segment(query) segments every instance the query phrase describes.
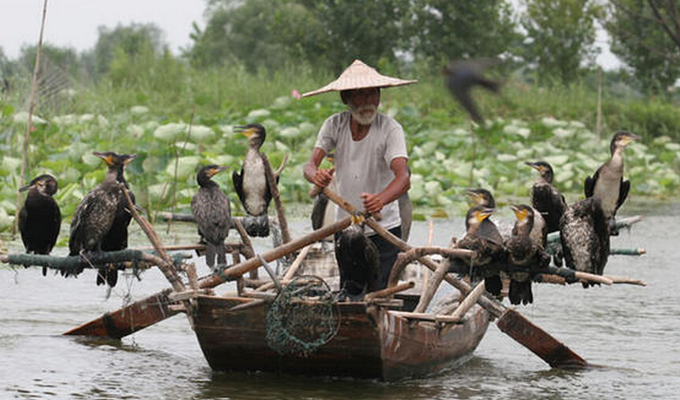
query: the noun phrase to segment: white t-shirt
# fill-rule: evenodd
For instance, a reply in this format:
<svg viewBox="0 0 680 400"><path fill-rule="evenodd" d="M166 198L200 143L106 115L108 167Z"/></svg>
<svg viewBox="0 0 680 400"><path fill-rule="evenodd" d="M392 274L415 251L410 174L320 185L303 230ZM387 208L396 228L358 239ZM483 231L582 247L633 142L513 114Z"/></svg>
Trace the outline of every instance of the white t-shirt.
<svg viewBox="0 0 680 400"><path fill-rule="evenodd" d="M384 190L395 177L390 167L392 160L398 157L408 158L403 128L396 120L382 113L378 113L370 127L368 134L362 139L356 142L352 138L350 127L351 115L349 110L333 115L326 120L320 129L315 147L319 147L327 154L334 150L335 176L340 196L359 210L363 210L363 200L360 196L362 192L377 194ZM397 199L383 207L381 213L382 219L379 223L388 230L401 224ZM345 211L338 207L336 219L341 219L348 215Z"/></svg>

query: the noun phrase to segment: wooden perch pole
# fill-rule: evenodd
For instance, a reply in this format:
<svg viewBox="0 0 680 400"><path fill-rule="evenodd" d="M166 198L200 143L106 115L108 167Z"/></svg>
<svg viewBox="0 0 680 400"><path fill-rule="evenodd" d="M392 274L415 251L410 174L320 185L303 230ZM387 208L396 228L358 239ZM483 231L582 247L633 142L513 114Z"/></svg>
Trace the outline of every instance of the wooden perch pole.
<svg viewBox="0 0 680 400"><path fill-rule="evenodd" d="M271 195L275 202L279 224L282 234L283 243L287 243L291 241L291 237L286 218L283 204L281 200L275 175L273 171L267 155L261 152L260 154L264 165L266 178L269 186ZM281 171L277 172L280 174Z"/></svg>

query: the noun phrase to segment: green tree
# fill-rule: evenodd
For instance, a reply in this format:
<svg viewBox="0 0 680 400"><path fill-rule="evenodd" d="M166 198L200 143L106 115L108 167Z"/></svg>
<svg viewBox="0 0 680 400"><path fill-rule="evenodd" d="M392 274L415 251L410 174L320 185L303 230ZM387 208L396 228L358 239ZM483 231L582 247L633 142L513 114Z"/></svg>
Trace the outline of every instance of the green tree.
<svg viewBox="0 0 680 400"><path fill-rule="evenodd" d="M137 55L150 53L154 55L159 56L163 54L167 47L163 40L163 31L154 24L139 24L133 23L127 26L119 25L112 29L104 26L99 26L99 36L94 49L94 77L98 78L108 73L115 58L116 54L124 54L130 57L134 57Z"/></svg>
<svg viewBox="0 0 680 400"><path fill-rule="evenodd" d="M643 0L619 0L610 4L605 26L612 39L611 50L615 54L633 69L635 78L641 83L643 90L652 93L662 93L680 77L680 34L678 17L680 10L674 1L663 2Z"/></svg>
<svg viewBox="0 0 680 400"><path fill-rule="evenodd" d="M505 1L489 0L467 1L433 0L414 0L410 2L409 12L404 21L406 43L404 47L411 51L417 59L433 60L439 66L453 59L486 56L497 56L508 51L519 38L519 34L516 30L510 5Z"/></svg>
<svg viewBox="0 0 680 400"><path fill-rule="evenodd" d="M594 45L596 34L595 20L602 15L603 9L595 0L524 0L526 11L521 20L521 25L526 31L527 38L522 52L525 61L535 66L539 79L543 83L556 79L565 84L573 83L579 76L582 66L593 65L597 51Z"/></svg>

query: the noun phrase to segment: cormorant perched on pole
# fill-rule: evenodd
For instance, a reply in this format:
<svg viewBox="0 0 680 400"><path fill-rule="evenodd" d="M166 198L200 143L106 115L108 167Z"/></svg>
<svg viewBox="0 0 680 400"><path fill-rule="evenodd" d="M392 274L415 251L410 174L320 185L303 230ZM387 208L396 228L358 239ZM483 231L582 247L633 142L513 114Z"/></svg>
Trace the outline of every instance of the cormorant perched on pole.
<svg viewBox="0 0 680 400"><path fill-rule="evenodd" d="M264 166L260 152L260 148L266 139L266 130L262 125L254 123L235 127L236 132L242 132L248 139L249 147L240 172L234 171L232 177L235 190L248 216L243 221L244 227L250 236L265 237L269 235L269 223L267 209L272 197L266 176ZM278 175L275 180L278 182Z"/></svg>
<svg viewBox="0 0 680 400"><path fill-rule="evenodd" d="M608 220L612 234L616 234L615 225L615 215L617 210L624 202L630 189L630 181L623 179L624 165L623 156L623 152L630 143L641 138L639 136L629 132L619 131L613 137L610 144L610 150L611 156L610 160L598 168L593 177L587 177L584 185L584 189L586 197L594 197L598 199L605 216Z"/></svg>
<svg viewBox="0 0 680 400"><path fill-rule="evenodd" d="M48 174L44 174L35 178L27 185L19 189L20 192L28 190L27 198L19 213L18 225L26 253L43 254L48 255L54 246L58 237L61 224L61 214L59 206L52 196L58 191L58 183L54 177ZM47 272L47 267L43 267L42 272L44 277Z"/></svg>
<svg viewBox="0 0 680 400"><path fill-rule="evenodd" d="M69 246L69 255L74 256L86 251L101 251L101 243L113 224L119 204L122 200L122 193L117 179L119 170L124 166L130 155L119 155L113 152L94 152L93 154L103 159L108 167L104 180L81 200L76 210L71 223Z"/></svg>
<svg viewBox="0 0 680 400"><path fill-rule="evenodd" d="M486 78L483 74L484 70L492 65L497 64L497 61L492 59L470 59L456 61L452 63L443 71L446 76L446 84L451 94L469 114L472 119L478 124L482 124L484 121L475 104L470 92L476 86L482 87L497 94L500 89L500 83L496 81Z"/></svg>
<svg viewBox="0 0 680 400"><path fill-rule="evenodd" d="M528 162L524 163L539 171L539 178L533 184L531 190L531 201L533 208L541 213L547 224L547 233L554 232L559 230L559 221L567 206L564 196L552 185L554 176L553 169L550 164L544 161Z"/></svg>
<svg viewBox="0 0 680 400"><path fill-rule="evenodd" d="M339 301L349 296L350 301L360 301L366 293L379 289L381 273L380 254L376 245L364 233L363 223L356 221L351 225L335 235L335 255L339 270L340 278L340 292L338 296Z"/></svg>
<svg viewBox="0 0 680 400"><path fill-rule="evenodd" d="M128 207L127 203L122 196L118 205L113 222L110 229L101 241L101 251L117 251L126 249L128 246L128 227L132 218L132 214ZM96 281L97 285L108 284L111 288L116 285L118 277L118 272L114 265L110 265L106 267L99 268ZM118 155L124 162L116 164L116 178L117 182L124 184L125 187L129 189L129 185L125 179L124 174L125 167L138 156L136 154L128 155ZM133 193L129 192L131 200L135 205L135 197Z"/></svg>
<svg viewBox="0 0 680 400"><path fill-rule="evenodd" d="M472 250L476 252L476 257L472 260L471 265L461 265L459 259L452 259L451 272L459 272L463 270L470 274L473 281L479 278L484 278L487 291L494 295L500 295L502 284L499 273L501 264L505 261L505 252L503 248L503 240L494 223L487 219L495 210L478 205L469 209L466 215L466 235L456 242L455 248ZM482 229L485 224L486 228Z"/></svg>
<svg viewBox="0 0 680 400"><path fill-rule="evenodd" d="M548 266L550 258L545 252L541 243L532 238L530 234L533 227L534 219L534 213L533 208L527 205L511 205L511 208L515 214L517 220L512 231L512 235L506 242L506 247L508 254L510 284L508 296L511 304L529 304L533 302L533 295L531 287L532 279L535 272Z"/></svg>
<svg viewBox="0 0 680 400"><path fill-rule="evenodd" d="M565 212L560 223L560 238L565 262L567 267L577 271L602 275L610 252L610 231L606 216L600 205L600 201L595 197L590 197L570 205ZM588 287L589 283L583 283L583 287Z"/></svg>
<svg viewBox="0 0 680 400"><path fill-rule="evenodd" d="M198 226L198 232L206 246L206 264L212 268L215 264L215 257L220 265L226 264L226 248L224 243L233 223L231 216L229 199L222 191L216 182L211 179L214 175L227 169L227 167L215 165L208 165L200 169L197 175L197 181L200 187L193 199L191 205L193 215Z"/></svg>

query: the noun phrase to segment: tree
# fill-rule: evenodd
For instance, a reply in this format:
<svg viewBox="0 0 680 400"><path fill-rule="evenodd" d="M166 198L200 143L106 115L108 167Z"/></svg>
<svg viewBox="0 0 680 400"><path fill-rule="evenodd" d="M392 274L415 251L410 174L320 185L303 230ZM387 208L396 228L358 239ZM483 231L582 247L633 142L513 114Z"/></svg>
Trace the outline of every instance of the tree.
<svg viewBox="0 0 680 400"><path fill-rule="evenodd" d="M96 78L108 73L114 60L116 53L131 57L144 54L152 54L158 56L162 55L166 49L166 44L164 43L162 30L154 24L139 24L133 23L127 26L118 24L114 30L101 25L98 29L100 34L94 49L94 73Z"/></svg>
<svg viewBox="0 0 680 400"><path fill-rule="evenodd" d="M521 19L521 25L526 31L527 40L524 47L523 56L526 62L533 64L538 72L539 80L545 83L551 79L556 79L565 84L573 82L579 77L581 66L593 64L597 53L594 45L596 34L595 21L602 15L603 9L593 0L525 0L526 13Z"/></svg>
<svg viewBox="0 0 680 400"><path fill-rule="evenodd" d="M680 77L680 22L678 18L679 9L675 1L633 0L618 0L610 4L608 16L605 23L605 27L612 38L611 50L633 69L635 77L642 85L645 91L653 93L662 93Z"/></svg>
<svg viewBox="0 0 680 400"><path fill-rule="evenodd" d="M486 56L497 56L509 50L514 42L518 40L519 34L515 29L510 6L507 2L494 0L462 1L438 0L412 0L410 4L409 12L404 20L405 34L408 42L405 46L417 58L431 60L439 66L453 59Z"/></svg>

